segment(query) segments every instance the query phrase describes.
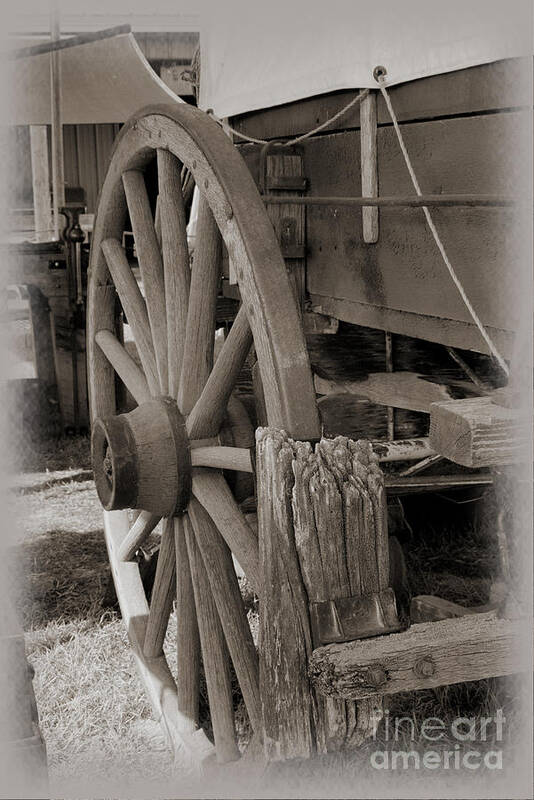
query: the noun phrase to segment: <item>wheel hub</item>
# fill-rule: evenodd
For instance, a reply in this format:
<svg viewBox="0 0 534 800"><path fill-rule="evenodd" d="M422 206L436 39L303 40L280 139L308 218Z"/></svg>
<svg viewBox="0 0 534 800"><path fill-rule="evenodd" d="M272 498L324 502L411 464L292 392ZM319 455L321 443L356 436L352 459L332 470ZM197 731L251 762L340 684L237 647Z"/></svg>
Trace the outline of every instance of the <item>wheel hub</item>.
<svg viewBox="0 0 534 800"><path fill-rule="evenodd" d="M93 424L92 443L92 457L95 482L100 501L106 510L135 508L166 516L182 513L187 507L191 493L191 465L190 444L185 425L185 421L174 400L169 397L160 397L141 404L131 412L104 419L96 419Z"/></svg>

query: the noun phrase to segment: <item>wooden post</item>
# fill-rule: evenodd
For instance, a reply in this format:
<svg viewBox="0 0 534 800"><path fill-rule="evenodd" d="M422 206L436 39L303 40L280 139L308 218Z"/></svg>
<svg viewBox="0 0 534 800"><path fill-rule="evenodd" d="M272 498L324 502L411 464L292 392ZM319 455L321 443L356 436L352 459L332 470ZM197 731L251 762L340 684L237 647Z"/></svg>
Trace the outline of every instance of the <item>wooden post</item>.
<svg viewBox="0 0 534 800"><path fill-rule="evenodd" d="M36 375L40 385L40 390L44 399L44 413L45 419L41 419L41 429L51 435L59 434L61 427L61 420L55 358L55 334L52 314L47 299L37 286L28 284L30 325Z"/></svg>
<svg viewBox="0 0 534 800"><path fill-rule="evenodd" d="M65 205L64 157L61 103L61 51L56 50L50 53L51 114L53 191L53 208L54 238L59 240L59 209ZM59 12L55 2L51 12L51 40L60 40Z"/></svg>
<svg viewBox="0 0 534 800"><path fill-rule="evenodd" d="M267 758L292 758L357 746L373 732L382 714L382 701L376 697L357 703L316 695L309 683L308 663L314 648L326 643L400 629L389 583L389 563L386 508L383 477L369 442L353 442L342 436L313 445L290 440L284 432L266 428L257 432L258 512L260 560L262 573L260 677L265 749ZM371 633L364 623L364 615L356 618L356 636L354 632L354 617L343 618L343 607L354 607L362 597L362 608L371 597L384 611L384 622L370 614ZM337 639L328 638L337 624Z"/></svg>
<svg viewBox="0 0 534 800"><path fill-rule="evenodd" d="M262 593L260 599L260 691L262 705L264 752L267 759L310 758L317 750L318 711L307 673L307 665L312 652L312 643L307 598L301 578L294 534L291 494L294 478L292 473L293 443L283 432L265 428L257 431L257 456L258 520Z"/></svg>
<svg viewBox="0 0 534 800"><path fill-rule="evenodd" d="M35 242L47 241L51 238L52 225L48 155L47 130L46 125L30 125L30 138L34 218Z"/></svg>
<svg viewBox="0 0 534 800"><path fill-rule="evenodd" d="M378 197L377 133L377 121L376 92L371 92L362 100L360 110L361 130L360 132L362 197ZM368 206L362 208L363 241L367 243L377 243L379 234L379 208Z"/></svg>

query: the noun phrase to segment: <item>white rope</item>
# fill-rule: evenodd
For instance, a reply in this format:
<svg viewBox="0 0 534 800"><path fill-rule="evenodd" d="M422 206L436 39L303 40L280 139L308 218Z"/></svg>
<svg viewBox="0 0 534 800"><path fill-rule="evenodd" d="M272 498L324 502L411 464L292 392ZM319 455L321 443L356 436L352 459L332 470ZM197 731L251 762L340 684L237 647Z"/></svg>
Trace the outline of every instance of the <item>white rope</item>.
<svg viewBox="0 0 534 800"><path fill-rule="evenodd" d="M458 290L463 301L492 354L507 377L510 375L508 366L495 345L471 303L462 284L455 271L448 257L443 244L435 226L428 207L422 206L425 217L444 262L454 283ZM422 197L422 192L405 145L401 131L386 88L384 75L377 74L376 79L392 120L402 153L417 195Z"/></svg>
<svg viewBox="0 0 534 800"><path fill-rule="evenodd" d="M328 127L345 114L354 106L362 101L369 93L370 89L364 89L355 97L332 117L327 120L306 133L287 141L280 143L284 146L292 146L310 137ZM262 145L269 144L269 140L258 139L241 133L225 123L220 119L214 115L213 111L210 109L206 112L227 131L248 142Z"/></svg>

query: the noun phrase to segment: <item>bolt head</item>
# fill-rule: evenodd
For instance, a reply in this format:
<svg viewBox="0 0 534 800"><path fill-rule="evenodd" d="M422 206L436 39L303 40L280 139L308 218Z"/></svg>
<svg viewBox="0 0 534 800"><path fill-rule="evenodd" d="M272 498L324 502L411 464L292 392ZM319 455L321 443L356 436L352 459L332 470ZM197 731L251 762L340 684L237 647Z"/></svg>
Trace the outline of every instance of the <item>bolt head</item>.
<svg viewBox="0 0 534 800"><path fill-rule="evenodd" d="M425 657L417 661L414 667L414 672L420 677L428 677L433 676L436 670L436 666L435 663L431 657Z"/></svg>
<svg viewBox="0 0 534 800"><path fill-rule="evenodd" d="M380 666L371 667L368 671L368 680L370 684L376 688L384 685L387 681L387 676L386 672L384 668Z"/></svg>

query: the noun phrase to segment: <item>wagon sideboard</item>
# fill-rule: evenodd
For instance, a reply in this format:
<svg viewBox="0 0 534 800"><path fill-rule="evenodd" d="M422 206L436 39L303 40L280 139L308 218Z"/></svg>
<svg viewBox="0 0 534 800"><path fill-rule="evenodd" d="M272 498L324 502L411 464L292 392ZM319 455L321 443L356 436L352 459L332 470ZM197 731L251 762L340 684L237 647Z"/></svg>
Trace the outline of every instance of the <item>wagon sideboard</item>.
<svg viewBox="0 0 534 800"><path fill-rule="evenodd" d="M313 309L341 320L480 352L489 352L446 269L420 207L380 207L377 243L364 242L361 208L334 205L305 207L306 288ZM453 194L517 196L524 170L525 142L525 59L510 59L412 81L388 90L423 194ZM518 209L514 207L434 207L431 212L450 259L474 307L497 346L506 357L510 356L521 279L521 237L517 234ZM299 143L308 197L340 197L370 194L362 191L360 125L360 112L358 104L323 132ZM299 136L336 114L355 94L345 90L241 115L230 122L242 134L273 141ZM415 195L384 99L377 93L376 153L379 196ZM255 179L260 182L261 145L240 143L240 149ZM289 216L298 207L283 206Z"/></svg>

